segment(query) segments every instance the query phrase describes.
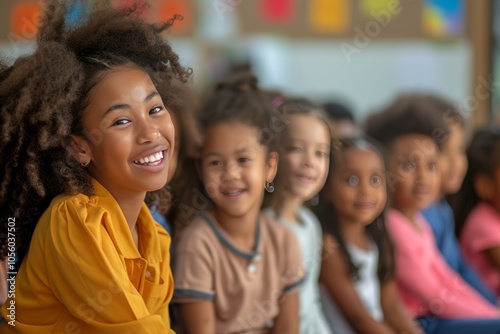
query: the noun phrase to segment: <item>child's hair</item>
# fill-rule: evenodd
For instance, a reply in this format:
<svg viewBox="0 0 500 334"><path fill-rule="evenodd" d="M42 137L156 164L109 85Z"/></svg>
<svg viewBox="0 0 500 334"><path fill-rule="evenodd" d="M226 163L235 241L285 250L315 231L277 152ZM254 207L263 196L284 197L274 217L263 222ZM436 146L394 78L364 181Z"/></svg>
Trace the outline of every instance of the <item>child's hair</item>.
<svg viewBox="0 0 500 334"><path fill-rule="evenodd" d="M266 148L267 156L276 151L276 125L279 121L279 116L273 108L269 96L259 89L257 78L248 72L238 72L217 84L214 91L207 98L200 109L199 118L200 129L203 137L209 127L222 123L233 122L239 122L255 128L259 131L259 142ZM184 185L178 212L182 217L182 221L184 225L190 222L194 215L199 211L212 204L210 197L206 194L205 187L198 176L196 165L200 160L188 158L181 173L183 179L192 181L190 185ZM177 225L178 229L182 229L183 225Z"/></svg>
<svg viewBox="0 0 500 334"><path fill-rule="evenodd" d="M385 156L384 151L377 142L368 137L357 137L355 138L345 138L340 140L338 151L336 154L331 154L330 161L330 170L324 188L320 191L318 204L313 209L320 221L322 225L324 233L333 235L337 241L344 258L350 274L354 280L359 279L358 272L359 268L353 263L346 246L346 241L342 234L338 217L335 208L331 202L329 194L330 190L329 187L337 166L338 158L349 149L370 149L377 153L385 166ZM385 222L385 206L384 210L376 217L372 223L366 226L366 231L371 238L375 243L379 252L378 275L381 282L384 282L392 278L395 272L394 248L387 230Z"/></svg>
<svg viewBox="0 0 500 334"><path fill-rule="evenodd" d="M352 112L348 107L343 104L336 102L331 101L331 102L324 103L323 108L330 119L334 121L347 120L356 123L356 121Z"/></svg>
<svg viewBox="0 0 500 334"><path fill-rule="evenodd" d="M106 6L90 15L87 21L73 29L64 22L68 6L63 0L49 0L39 29L37 50L31 55L17 59L13 66L0 68L0 124L1 130L0 153L0 164L5 167L0 170L0 231L7 231L8 217L16 217L16 247L21 261L27 249L36 224L41 215L55 196L62 193L91 195L93 191L90 174L73 157L70 151L72 139L70 135L79 135L93 142L99 139L99 133L87 133L81 124L84 110L88 103L90 90L98 84L107 70L124 65L134 65L146 71L154 82L161 81L170 82L174 77L185 82L191 71L182 67L177 56L160 34L173 24L177 17L158 25L149 24L138 18L147 6L136 5L129 9L115 10ZM7 233L0 233L0 260L7 255Z"/></svg>
<svg viewBox="0 0 500 334"><path fill-rule="evenodd" d="M476 192L474 185L474 180L477 175L482 175L493 176L500 163L500 128L497 126L488 126L477 131L473 137L466 152L469 166L461 188L458 193L450 197L450 202L454 212L455 217L457 234L460 234L462 228L469 214L480 200Z"/></svg>
<svg viewBox="0 0 500 334"><path fill-rule="evenodd" d="M465 125L465 121L464 117L458 108L449 101L439 96L430 94L428 95L421 95L422 100L430 103L434 108L436 115L448 124L456 124L462 127Z"/></svg>
<svg viewBox="0 0 500 334"><path fill-rule="evenodd" d="M175 143L175 149L178 153L176 169L167 186L172 194L173 199L168 209L160 212L166 215L168 222L171 224L172 230L175 230L177 217L179 212L178 205L183 202L182 194L184 193L183 189L190 186L191 182L182 171L189 166L188 161L198 158L201 141L201 136L195 115L199 107L197 98L191 90L180 82L177 82L172 85L168 83L160 83L157 88L171 117L175 118L176 122L176 138L179 133L179 139Z"/></svg>
<svg viewBox="0 0 500 334"><path fill-rule="evenodd" d="M366 134L384 145L385 147L390 148L394 141L403 136L411 134L418 134L430 137L437 145L440 150L444 141L441 139L449 134L448 125L443 118L436 113L436 105L428 99L420 95L404 95L397 98L393 103L383 110L369 117L366 122Z"/></svg>
<svg viewBox="0 0 500 334"><path fill-rule="evenodd" d="M268 152L274 151L276 143L276 135L272 129L272 123L275 113L267 95L258 88L258 79L249 72L238 72L217 84L214 91L201 108L200 119L201 128L204 133L211 126L221 123L235 121L240 122L259 129L260 133L260 143L268 149Z"/></svg>
<svg viewBox="0 0 500 334"><path fill-rule="evenodd" d="M334 136L332 128L328 120L328 118L325 112L322 108L311 101L303 98L288 98L279 106L278 111L283 118L286 126L277 134L278 146L278 151L280 158L286 154L286 148L288 137L287 125L292 117L300 115L312 116L323 122L328 131L329 136L328 141L333 147L336 143L336 139ZM276 192L266 194L265 202L264 206L273 206L275 210L279 213L283 203L276 202ZM278 168L274 183L279 184L283 174L283 165L278 163Z"/></svg>

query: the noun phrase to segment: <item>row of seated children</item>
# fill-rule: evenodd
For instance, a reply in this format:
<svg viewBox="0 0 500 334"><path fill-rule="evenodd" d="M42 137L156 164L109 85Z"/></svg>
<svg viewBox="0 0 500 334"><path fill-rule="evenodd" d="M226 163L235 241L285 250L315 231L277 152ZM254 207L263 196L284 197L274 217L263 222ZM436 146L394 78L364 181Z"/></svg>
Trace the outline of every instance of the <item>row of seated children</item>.
<svg viewBox="0 0 500 334"><path fill-rule="evenodd" d="M179 234L172 266L176 280L174 302L177 306L182 330L191 333L267 333L330 332L326 322L333 319L333 331L342 319L357 332L369 325L371 331L416 333L419 329L411 316L428 315L427 300L416 310L403 299L411 314L400 307L401 269L397 242L395 262L384 224L386 168L391 171L391 158L386 166L380 149L366 139L343 143L337 153L328 121L320 110L295 103L281 105L278 111L271 109L268 98L259 91L254 77L242 76L220 84L200 113L203 138L198 155L188 153L188 143L197 144L196 138L181 139L189 134L180 114L175 114L174 92L159 87L175 78L185 83L190 73L159 34L173 23L155 27L140 20L140 6L118 12L107 7L77 27L65 27L66 6L58 1L50 1L45 11L35 52L9 66L0 63L0 111L3 133L0 158L4 167L1 201L2 227L6 227L7 216L19 217L17 252L23 260L16 281L16 297L11 297L0 310L2 317L11 320L0 325L2 333L78 332L89 333L172 333L168 308L173 289L169 252L170 236L154 223L144 200L147 192L157 192L145 198L153 211L161 212L168 195L163 187L173 174L174 224L187 225ZM457 299L471 305L484 317L496 317L496 308L481 304L481 300L463 289ZM321 237L320 222L304 205L327 183L316 208L336 217L322 221L325 233ZM320 305L318 276L338 310L325 313ZM467 321L462 327L469 326L476 332L492 332L498 321ZM172 109L181 143L179 152L171 152L175 142L174 126L164 104ZM181 158L178 175L166 166L174 155ZM394 144L389 148L403 154L407 146ZM415 207L411 202L409 211L399 204L395 208L411 214ZM14 326L9 306L17 305ZM366 266L349 254L357 251ZM437 146L429 143L430 152L437 156ZM373 191L375 202L362 200ZM266 211L260 214L266 191ZM194 187L187 186L190 180L200 180ZM365 226L373 226L373 232L364 233ZM5 258L6 248L4 243L0 254ZM187 171L198 173L183 178ZM437 263L431 266L442 274Z"/></svg>
<svg viewBox="0 0 500 334"><path fill-rule="evenodd" d="M177 228L178 242L174 258L176 285L174 303L178 305L179 332L207 333L230 331L261 331L315 333L384 333L424 331L428 333L467 332L495 333L498 329L498 311L494 305L496 299L473 270L462 258L453 233L453 215L444 197L457 191L466 168L463 153L463 119L450 105L435 97L409 96L401 98L388 108L368 120L367 132L386 147L368 137L346 138L337 143L330 121L321 108L302 100L280 101L278 110L272 109L267 97L258 90L255 78L244 75L220 84L202 111L200 120L204 136L202 141L191 112L194 106L186 106L186 101L195 101L181 86L157 86L169 110L176 129L176 147L169 173L170 186L175 198L166 216L182 228ZM475 181L473 185L487 188L494 176L494 166L486 162L493 149L496 130L485 130L477 135L469 151L470 171L482 175L488 181ZM491 203L495 193L494 187L478 197ZM201 182L194 189L189 182L198 170ZM171 227L152 206L155 217L171 232ZM433 240L426 223L418 211L426 207L424 214L434 234ZM388 198L392 208L385 212ZM442 254L433 248L434 240ZM484 154L474 160L472 154ZM462 190L468 185L468 176Z"/></svg>
<svg viewBox="0 0 500 334"><path fill-rule="evenodd" d="M496 333L499 328L499 312L491 296L474 274L467 270L457 268L460 258L460 251L455 247L456 253L450 251L456 241L452 229L442 229L443 225L451 223L437 219L430 225L420 212L437 200L437 204L446 207L440 200L443 193L456 191L463 176L463 163L460 171L460 164L455 165L450 156L464 156L460 152L462 132L460 114L451 108L441 109L435 98L408 96L399 99L383 111L374 115L367 120L367 134L383 143L388 153L387 183L391 209L387 213L387 226L395 248L396 268L396 280L399 293L408 310L419 322L424 331L428 333L469 333L473 332ZM440 241L445 257L437 248L431 227L437 225L438 238L448 238L448 244L443 247ZM452 185L448 188L442 186L451 181ZM451 138L459 137L455 144Z"/></svg>
<svg viewBox="0 0 500 334"><path fill-rule="evenodd" d="M266 98L258 89L254 78L241 76L220 84L202 110L200 117L204 138L198 166L185 167L185 171L198 171L200 179L176 207L181 214L180 225L189 225L180 235L173 261L176 288L174 298L182 332L264 331L271 328L293 332L299 327L301 333L390 333L403 331L435 333L467 331L496 332L500 323L492 295L456 252L456 239L451 234L453 221L437 222L437 228L450 224L442 234L451 243L438 251L419 211L430 205L428 212L443 202L433 200L456 190L461 181L460 170L449 177L454 185L449 189L444 188L446 154L462 146L460 115L456 113L450 118L440 100L432 97L412 96L401 98L383 112L377 114L368 121L368 133L379 140L384 147L368 138L343 139L337 146L327 116L320 108L302 101L288 101L280 105L279 110L271 109ZM385 209L388 198L391 208L387 213L387 229ZM278 221L280 226L267 222L268 218ZM299 306L298 316L293 314L296 302ZM306 207L311 198L313 212ZM408 239L418 241L414 249ZM302 256L302 266L296 261Z"/></svg>
<svg viewBox="0 0 500 334"><path fill-rule="evenodd" d="M14 159L26 162L27 168L6 168L15 178L1 180L18 195L1 200L3 207L10 209L21 198L19 209L35 206L23 212L30 227L22 230L29 234L53 197L65 191L77 194L59 197L41 218L17 280L17 327L3 323L2 332L68 331L75 325L86 332L116 332L130 329L171 332L167 308L173 282L166 264L152 261L147 271L134 258L151 256L149 246L158 246L152 258L169 256L154 239L169 242L169 235L153 226L140 196L131 197L128 182L140 188L140 195L172 178L173 203L166 215L176 228L172 232L177 240L172 264L175 277L174 311L179 319L179 332L196 333L330 333L394 333L499 332L499 312L445 263L419 210L431 204L439 192L438 160L443 137L436 137L436 130L447 136L449 126L426 109L437 110L431 102L405 97L368 121L367 133L383 144L383 148L369 138L344 139L338 144L325 113L313 104L285 100L276 110L251 76L240 75L218 85L199 115L203 138L199 137L192 119L175 98L183 93L167 84L173 76L184 82L189 73L178 64L176 55L156 36L160 31L136 21L134 26L119 13L104 13L69 39L58 29L42 29L41 41L58 40L41 46L35 54L2 71L2 83L17 79L27 90L16 90L6 83L1 114L11 134L2 150L29 143L28 128L39 141L34 155L19 148ZM137 118L139 139L149 141L155 134L173 146L170 118L161 104L162 99L171 112L178 142L168 174L163 175L147 186L107 159L111 155L121 162L125 161L116 146L124 139L113 131L104 132L101 145L91 146L80 132L78 137L68 129L96 126L102 104L113 104L114 94L134 105L138 104L130 92L159 91L161 97L147 94L130 113L137 117L145 112L155 131ZM80 97L64 94L63 86L76 90L86 80L79 70L83 65L99 83ZM148 50L159 45L165 49L164 58L144 59L144 44L122 43L119 37L126 33L135 41L146 41ZM140 206L141 216L129 224L117 200L131 201ZM15 112L28 115L35 111L45 126L36 129L22 117L11 117L12 107L22 100ZM154 85L145 70L133 64L153 63L165 76ZM75 59L81 36L98 55ZM33 85L33 78L42 82L57 77L55 94L32 92L52 85ZM84 100L87 105L74 122L64 115ZM160 213L167 197L150 197L151 210ZM24 177L35 190L27 202L26 189L13 182ZM110 229L128 251L129 258L121 259ZM48 25L61 22L62 9L51 14L59 17L43 21ZM68 152L59 144L70 138L74 151ZM96 208L113 209L102 215L86 214ZM99 297L98 302L115 305L107 309L91 301ZM111 126L129 125L129 119L121 119ZM3 318L9 317L8 303L1 310ZM144 271L137 280L132 280L134 270ZM114 298L104 299L105 293L111 289ZM96 29L106 33L96 40ZM123 324L122 320L134 318L135 322ZM42 181L39 175L41 169L47 172ZM78 181L78 186L60 176ZM59 110L52 109L53 105L65 105ZM98 175L107 188L94 179ZM171 63L175 70L162 68ZM109 281L115 284L102 290ZM392 208L385 214L387 202ZM66 126L53 129L60 122ZM310 211L308 202L316 203ZM95 207L96 198L103 202Z"/></svg>

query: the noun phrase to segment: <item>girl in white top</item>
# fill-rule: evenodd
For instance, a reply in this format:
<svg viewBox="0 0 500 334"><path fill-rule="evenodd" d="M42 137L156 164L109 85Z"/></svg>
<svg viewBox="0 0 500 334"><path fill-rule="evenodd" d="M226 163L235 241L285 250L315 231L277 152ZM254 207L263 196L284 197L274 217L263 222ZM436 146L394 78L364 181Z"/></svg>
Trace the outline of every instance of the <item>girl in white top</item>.
<svg viewBox="0 0 500 334"><path fill-rule="evenodd" d="M318 278L321 260L322 238L321 227L316 217L304 204L317 194L324 184L327 176L332 137L330 128L326 117L322 110L306 101L289 101L281 106L279 111L284 117L286 126L280 136L278 172L275 181L276 191L266 200L267 206L264 213L290 229L297 237L302 255L304 269L306 270L306 277L299 293L300 325L300 334L324 334L331 333L323 313L319 295Z"/></svg>
<svg viewBox="0 0 500 334"><path fill-rule="evenodd" d="M387 334L404 333L418 333L419 329L407 313L397 295L394 280L394 263L393 247L385 227L384 214L387 198L385 165L383 157L375 142L367 138L341 139L340 149L332 160L325 188L321 191L318 204L314 211L322 223L325 233L323 239L323 259L320 277L324 310L332 327L336 334L367 333Z"/></svg>

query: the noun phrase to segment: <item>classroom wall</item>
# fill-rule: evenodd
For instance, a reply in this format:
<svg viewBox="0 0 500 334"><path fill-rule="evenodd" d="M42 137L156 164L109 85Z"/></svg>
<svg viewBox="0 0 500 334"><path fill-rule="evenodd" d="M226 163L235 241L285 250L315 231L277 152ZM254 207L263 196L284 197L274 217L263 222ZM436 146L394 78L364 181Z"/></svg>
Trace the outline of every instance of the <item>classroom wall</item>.
<svg viewBox="0 0 500 334"><path fill-rule="evenodd" d="M283 33L251 34L242 32L241 21L243 5L221 12L221 0L209 1L197 0L196 5L196 30L188 35L170 37L173 47L179 54L184 64L194 69L193 84L200 93L229 70L227 65L249 62L265 88L278 89L288 94L310 97L321 102L331 99L337 99L352 107L358 119L362 120L371 112L390 102L398 93L410 91L431 92L440 94L470 111L470 106L467 102L472 90L472 49L465 38L430 40L422 38L391 39L373 38L360 47L355 35L343 38L290 36ZM12 59L33 49L33 43L21 42L0 42L0 53Z"/></svg>

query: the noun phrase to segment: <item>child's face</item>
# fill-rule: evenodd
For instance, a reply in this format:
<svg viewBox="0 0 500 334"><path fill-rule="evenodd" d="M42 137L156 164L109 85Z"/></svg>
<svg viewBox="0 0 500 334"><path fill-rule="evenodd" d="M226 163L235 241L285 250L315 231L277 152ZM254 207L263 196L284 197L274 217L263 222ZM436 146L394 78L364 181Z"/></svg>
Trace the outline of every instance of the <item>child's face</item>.
<svg viewBox="0 0 500 334"><path fill-rule="evenodd" d="M168 169L174 146L174 129L168 112L148 75L137 67L129 66L123 66L107 72L102 79L91 91L89 97L89 104L85 111L83 122L89 141L91 158L90 173L114 195L158 190L164 186L167 181Z"/></svg>
<svg viewBox="0 0 500 334"><path fill-rule="evenodd" d="M332 203L336 210L339 217L342 221L367 224L371 223L383 210L387 200L387 196L385 174L385 166L379 154L371 149L350 148L341 153L333 169L328 189Z"/></svg>
<svg viewBox="0 0 500 334"><path fill-rule="evenodd" d="M410 134L401 137L394 141L391 148L388 170L389 172L388 176L389 190L391 197L391 206L404 213L413 215L417 211L427 207L438 195L440 183L440 175L438 169L439 151L435 142L428 136L417 134Z"/></svg>
<svg viewBox="0 0 500 334"><path fill-rule="evenodd" d="M449 123L450 133L448 139L444 144L439 163L439 168L441 176L441 191L444 195L453 194L459 190L467 169L467 159L464 146L464 136L463 131L459 124L455 123Z"/></svg>
<svg viewBox="0 0 500 334"><path fill-rule="evenodd" d="M280 184L278 186L278 192L282 189L291 195L299 198L304 201L309 199L317 193L323 186L327 176L329 164L330 140L330 135L327 127L323 121L314 116L306 115L299 115L292 117L287 129L287 139L285 143L283 157L280 157L280 163L282 164Z"/></svg>
<svg viewBox="0 0 500 334"><path fill-rule="evenodd" d="M266 149L259 141L259 129L239 122L224 122L213 125L207 129L201 152L201 178L207 192L216 206L216 210L220 210L226 214L235 217L243 216L250 212L258 213L263 200L265 181L272 181L276 172L277 162L277 153L271 154L271 158L267 159Z"/></svg>

